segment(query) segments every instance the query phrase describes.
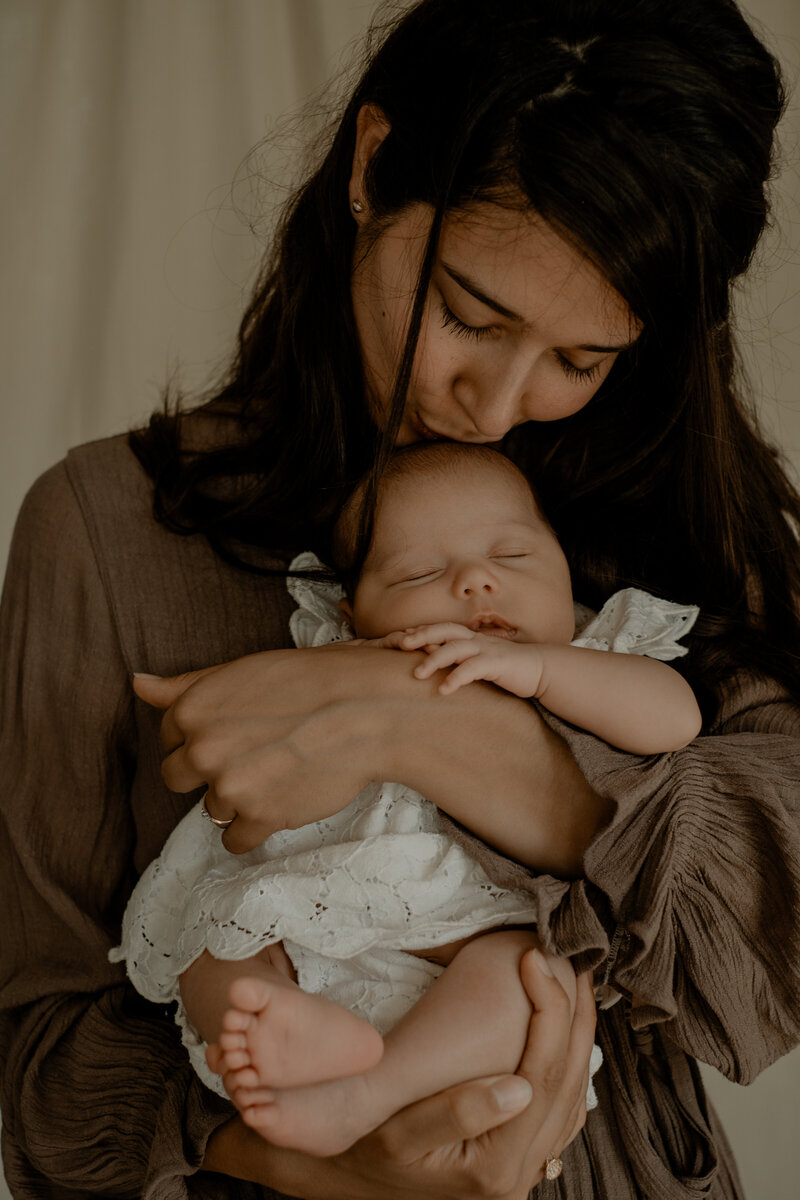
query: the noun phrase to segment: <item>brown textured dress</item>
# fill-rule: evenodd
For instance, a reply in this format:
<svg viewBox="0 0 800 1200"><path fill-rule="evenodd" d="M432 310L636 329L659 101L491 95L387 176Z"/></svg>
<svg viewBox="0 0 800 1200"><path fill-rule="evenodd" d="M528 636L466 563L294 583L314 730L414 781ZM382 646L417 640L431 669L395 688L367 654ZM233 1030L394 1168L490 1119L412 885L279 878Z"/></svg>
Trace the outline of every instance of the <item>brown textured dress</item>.
<svg viewBox="0 0 800 1200"><path fill-rule="evenodd" d="M251 576L222 564L202 537L177 538L152 520L150 485L122 437L75 450L35 485L23 506L12 550L2 609L2 765L0 871L3 911L0 1038L4 1163L10 1186L18 1200L60 1200L100 1196L264 1198L276 1192L198 1171L208 1136L232 1111L193 1075L170 1013L140 999L106 955L119 939L120 917L135 880L197 797L168 793L159 775L159 714L135 700L129 682L133 670L172 674L288 643L289 598L282 582ZM527 875L483 847L474 846L498 880L511 872L539 895L541 935L550 949L602 970L614 942L612 978L627 998L599 1016L598 1034L607 1062L596 1078L599 1100L581 1137L565 1152L563 1177L536 1189L537 1200L691 1200L741 1197L731 1156L705 1100L693 1054L743 1083L800 1041L800 712L772 689L746 682L733 694L716 729L684 750L654 758L634 758L554 721L594 786L617 801L616 816L586 853L584 879L571 883Z"/></svg>

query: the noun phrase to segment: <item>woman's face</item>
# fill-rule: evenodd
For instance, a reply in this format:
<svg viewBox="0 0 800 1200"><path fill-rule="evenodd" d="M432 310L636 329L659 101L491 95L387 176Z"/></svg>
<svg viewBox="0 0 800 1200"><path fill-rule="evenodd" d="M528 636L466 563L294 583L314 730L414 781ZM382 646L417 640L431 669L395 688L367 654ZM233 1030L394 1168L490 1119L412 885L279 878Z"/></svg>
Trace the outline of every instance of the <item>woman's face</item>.
<svg viewBox="0 0 800 1200"><path fill-rule="evenodd" d="M543 221L528 213L483 202L466 213L453 213L445 220L426 304L398 445L439 438L465 442L495 443L521 422L557 420L576 412L588 402L609 373L619 352L632 344L639 329L623 299L587 261ZM360 217L352 279L352 295L371 403L379 424L386 420L395 373L403 350L420 266L432 217L430 206L420 204L410 207L370 245L366 215Z"/></svg>

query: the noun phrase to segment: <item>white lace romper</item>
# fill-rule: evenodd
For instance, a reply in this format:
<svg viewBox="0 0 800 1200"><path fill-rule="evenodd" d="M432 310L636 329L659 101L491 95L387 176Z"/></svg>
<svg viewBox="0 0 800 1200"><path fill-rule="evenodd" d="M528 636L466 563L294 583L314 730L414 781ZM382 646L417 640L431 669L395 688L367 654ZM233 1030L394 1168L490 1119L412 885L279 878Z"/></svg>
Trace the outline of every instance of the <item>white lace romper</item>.
<svg viewBox="0 0 800 1200"><path fill-rule="evenodd" d="M130 979L141 994L155 1003L177 1002L176 1018L195 1070L207 1086L225 1096L220 1078L208 1071L202 1041L185 1017L178 986L179 975L205 950L224 960L246 960L268 945L281 940L304 991L324 995L366 1018L383 1034L394 1026L444 969L406 952L434 947L505 924L536 924L537 913L530 893L506 891L493 884L475 860L444 833L435 805L410 788L392 782L370 784L339 814L297 829L278 832L250 852L236 856L225 851L218 829L202 817L199 803L174 829L158 858L142 873L124 914L121 944L110 952L111 961L125 961ZM693 625L699 610L654 598L639 590L627 589L613 595L597 615L576 604L577 645L671 659L687 653L676 641ZM289 621L298 648L353 638L339 611L340 587L290 577L287 587L299 606ZM294 559L292 570L319 566L318 560L309 552ZM596 1047L592 1069L602 1061Z"/></svg>

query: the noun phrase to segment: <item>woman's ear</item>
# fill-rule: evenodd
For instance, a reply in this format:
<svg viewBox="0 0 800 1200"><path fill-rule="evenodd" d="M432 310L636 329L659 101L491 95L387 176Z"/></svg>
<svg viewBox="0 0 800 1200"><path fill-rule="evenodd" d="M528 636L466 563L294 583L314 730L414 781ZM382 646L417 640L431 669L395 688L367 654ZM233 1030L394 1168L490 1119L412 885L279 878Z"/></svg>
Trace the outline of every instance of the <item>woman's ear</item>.
<svg viewBox="0 0 800 1200"><path fill-rule="evenodd" d="M391 127L382 110L375 105L365 104L360 109L357 117L356 140L353 162L353 167L349 184L349 203L355 220L359 223L368 216L368 208L365 191L365 178L368 165L373 155L389 132Z"/></svg>

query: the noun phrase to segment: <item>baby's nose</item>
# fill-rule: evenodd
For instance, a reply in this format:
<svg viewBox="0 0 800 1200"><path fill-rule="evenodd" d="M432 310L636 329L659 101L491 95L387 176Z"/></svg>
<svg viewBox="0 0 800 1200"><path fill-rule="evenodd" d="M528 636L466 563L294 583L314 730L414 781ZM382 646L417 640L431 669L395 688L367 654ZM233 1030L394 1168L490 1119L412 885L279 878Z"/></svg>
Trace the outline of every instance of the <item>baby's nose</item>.
<svg viewBox="0 0 800 1200"><path fill-rule="evenodd" d="M488 564L471 563L462 567L458 573L455 582L457 591L461 596L473 598L482 594L492 594L496 592L499 586L498 581Z"/></svg>

